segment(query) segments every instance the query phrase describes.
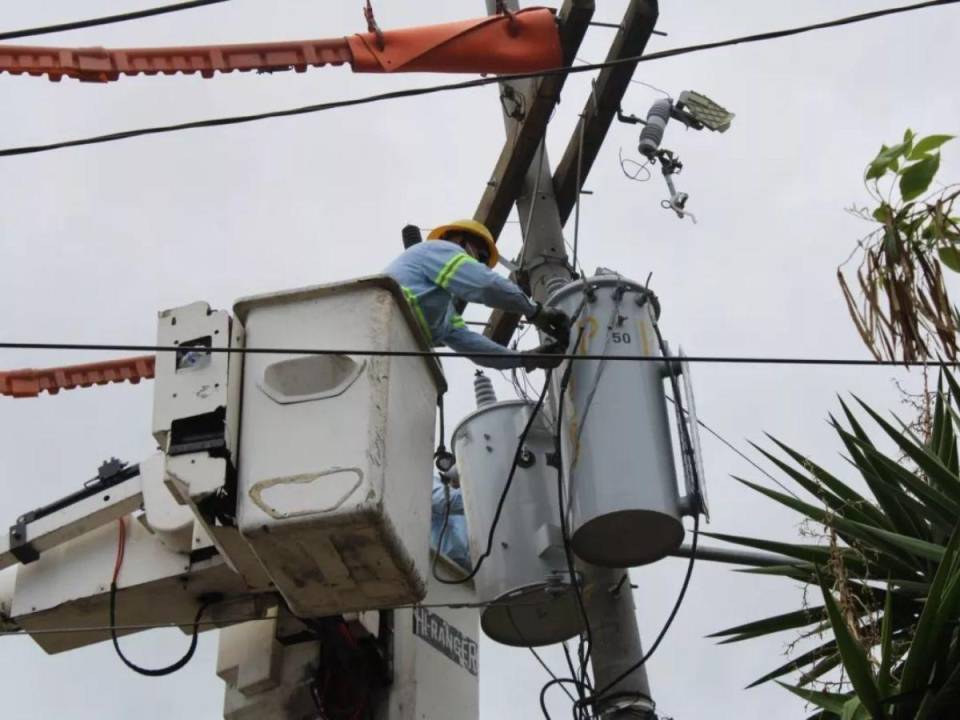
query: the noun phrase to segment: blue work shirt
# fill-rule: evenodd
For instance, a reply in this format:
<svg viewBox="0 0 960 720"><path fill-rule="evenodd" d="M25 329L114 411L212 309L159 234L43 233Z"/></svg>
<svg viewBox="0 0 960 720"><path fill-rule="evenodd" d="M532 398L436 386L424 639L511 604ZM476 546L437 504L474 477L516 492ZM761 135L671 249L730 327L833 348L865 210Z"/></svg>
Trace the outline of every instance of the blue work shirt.
<svg viewBox="0 0 960 720"><path fill-rule="evenodd" d="M455 298L526 316L534 314L537 308L518 286L489 269L466 253L455 243L443 240L432 240L413 245L393 261L385 270L401 287L423 331L433 345L442 344L457 352L469 355L474 352L497 353L498 357L472 357L474 362L483 366L502 369L522 366L521 355L478 333L472 332L456 312L453 302Z"/></svg>
<svg viewBox="0 0 960 720"><path fill-rule="evenodd" d="M450 486L450 505L446 528L443 534L443 545L440 550L441 554L449 558L468 571L472 568L469 553L467 528L461 489ZM438 476L434 475L432 493L431 534L431 547L436 550L439 542L446 511L446 497L443 483Z"/></svg>

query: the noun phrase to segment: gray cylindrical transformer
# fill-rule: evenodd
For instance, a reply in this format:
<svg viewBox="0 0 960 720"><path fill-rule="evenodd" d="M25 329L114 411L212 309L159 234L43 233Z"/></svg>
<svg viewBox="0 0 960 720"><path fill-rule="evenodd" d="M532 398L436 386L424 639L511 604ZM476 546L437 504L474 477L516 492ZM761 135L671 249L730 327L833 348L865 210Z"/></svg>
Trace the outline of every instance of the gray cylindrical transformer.
<svg viewBox="0 0 960 720"><path fill-rule="evenodd" d="M573 361L563 401L561 447L572 547L578 556L589 563L609 567L631 567L659 560L680 546L684 533L681 500L679 496L664 390L666 363L592 360ZM644 287L615 274L601 274L569 284L552 295L547 304L564 310L573 320L570 354L662 356L652 323L659 311L652 296ZM566 363L554 372L555 400L566 369Z"/></svg>
<svg viewBox="0 0 960 720"><path fill-rule="evenodd" d="M553 436L541 413L528 434L495 532L493 548L474 579L479 601L495 603L482 610L481 627L490 638L508 645L526 647L553 644L578 635L583 624L568 571L559 524L556 469L547 464L548 455L553 453ZM471 557L474 564L486 548L490 528L517 450L518 441L534 407L523 400L512 400L484 406L467 416L454 431L453 441L468 523Z"/></svg>

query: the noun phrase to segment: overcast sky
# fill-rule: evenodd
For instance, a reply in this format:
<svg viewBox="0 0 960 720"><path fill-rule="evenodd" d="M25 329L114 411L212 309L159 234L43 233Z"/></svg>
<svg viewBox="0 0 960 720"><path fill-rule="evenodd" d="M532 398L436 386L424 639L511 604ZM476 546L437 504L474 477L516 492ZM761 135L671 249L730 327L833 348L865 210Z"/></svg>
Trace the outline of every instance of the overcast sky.
<svg viewBox="0 0 960 720"><path fill-rule="evenodd" d="M193 131L0 160L0 300L3 340L152 343L157 311L201 299L226 310L243 295L340 280L381 270L400 249L400 228L409 221L426 227L473 213L500 150L504 136L495 86L227 128ZM671 92L700 90L738 114L726 135L669 130L664 145L680 153L686 167L677 180L700 224L680 220L658 205L666 192L659 175L643 185L624 178L617 156L636 157L637 126L613 125L591 175L582 208L580 243L584 267L606 266L642 282L650 271L663 306L661 328L690 354L865 357L836 284L835 269L868 227L843 208L868 201L860 181L865 161L909 126L921 133L957 132L956 44L960 12L950 6L783 40L641 64L635 78ZM125 78L108 86L0 75L4 112L0 146L20 146L158 124L284 108L442 82L445 76L355 76L346 68L322 68L299 74ZM780 662L790 636L722 647L703 636L731 625L798 607L800 588L700 562L677 622L648 668L659 710L675 718L801 716L803 705L775 686L741 689ZM73 490L112 454L133 462L152 452L150 382L0 403L0 523ZM4 718L218 718L223 686L215 676L216 634L206 633L193 663L171 678L147 680L124 669L107 644L49 658L29 638L0 638L0 704ZM916 387L919 377L887 370L717 365L693 368L698 409L706 422L741 448L771 432L849 478L826 418L840 393L854 392L883 409L899 407L892 376ZM153 19L32 39L34 44L121 47L279 40L340 36L365 29L358 0L237 1ZM893 6L880 0L787 2L687 0L663 3L654 51ZM782 538L797 537L797 518L737 485L731 474L769 482L713 438L703 438L714 531ZM527 652L481 642L481 718L519 720L538 716L537 696L546 676ZM633 573L641 630L648 643L657 634L676 596L686 563L672 558ZM0 31L117 12L118 2L49 0L43 3L3 3ZM381 2L375 2L381 27L392 28L482 15L482 0ZM589 75L570 78L547 137L551 158L560 158L589 88ZM179 656L187 641L179 633L159 632L125 640L137 662L157 666ZM2 351L0 369L102 360L103 354ZM448 425L473 407L469 362L447 362L452 387ZM603 59L614 31L594 27L579 54L591 62ZM624 110L643 115L658 93L634 83L623 100ZM960 143L944 148L943 179L960 176ZM594 19L617 23L627 1L602 0ZM509 224L499 243L508 257L520 248L517 224ZM567 716L558 692L553 715ZM559 653L545 655L559 672Z"/></svg>

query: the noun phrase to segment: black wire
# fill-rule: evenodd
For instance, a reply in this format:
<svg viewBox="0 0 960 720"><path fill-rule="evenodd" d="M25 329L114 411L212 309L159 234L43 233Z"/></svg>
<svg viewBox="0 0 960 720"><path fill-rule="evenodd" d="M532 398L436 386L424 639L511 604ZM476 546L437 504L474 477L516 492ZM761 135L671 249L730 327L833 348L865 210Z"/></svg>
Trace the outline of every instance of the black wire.
<svg viewBox="0 0 960 720"><path fill-rule="evenodd" d="M568 667L572 677L577 679L577 689L580 700L585 701L587 696L587 692L592 693L594 689L592 684L589 678L585 676L578 677L578 672L573 663L572 657L566 643L561 643ZM573 708L574 716L579 720L586 717L585 706L578 706L575 700Z"/></svg>
<svg viewBox="0 0 960 720"><path fill-rule="evenodd" d="M439 556L448 522L450 504L448 499L446 505L444 519L431 568L434 579L443 584L454 585L466 583L475 577L484 561L492 552L495 533L507 495L511 486L522 456L527 437L535 422L545 400L549 387L552 369L546 369L546 377L542 391L518 440L517 446L506 482L500 496L488 535L486 550L478 557L470 573L463 577L455 580L449 580L439 577L436 570Z"/></svg>
<svg viewBox="0 0 960 720"><path fill-rule="evenodd" d="M917 368L930 367L955 368L960 367L960 360L912 361L908 362L891 360L836 358L763 357L755 356L684 356L682 361L690 363L780 365L867 367L888 367ZM352 355L372 357L419 357L485 359L503 358L503 354L496 352L479 352L460 353L454 352L347 349L247 347L204 347L204 353L261 354L315 355ZM0 350L8 349L108 351L151 352L177 352L183 349L177 346L122 344L13 342L0 342ZM528 351L525 356L534 359L546 359L584 361L599 360L662 363L663 359L653 355L554 354L548 353L534 353Z"/></svg>
<svg viewBox="0 0 960 720"><path fill-rule="evenodd" d="M537 661L550 676L554 680L559 680L558 677L537 652L533 646L527 641L521 629L513 617L512 610L509 605L505 607L507 616L510 622L521 641L528 649ZM572 702L576 702L576 698L561 684L561 688Z"/></svg>
<svg viewBox="0 0 960 720"><path fill-rule="evenodd" d="M79 29L116 23L145 18L224 2L228 0L191 0L186 2L97 18L14 31L0 32L0 41L64 31Z"/></svg>
<svg viewBox="0 0 960 720"><path fill-rule="evenodd" d="M540 706L545 720L551 720L551 717L546 708L545 699L546 692L554 685L573 684L577 684L576 680L564 678L557 678L544 685L540 693Z"/></svg>
<svg viewBox="0 0 960 720"><path fill-rule="evenodd" d="M215 598L202 602L195 616L190 644L184 656L174 663L166 667L157 669L149 669L141 667L132 662L123 654L118 641L116 621L116 607L117 585L115 581L111 583L109 602L110 632L112 642L118 656L126 666L138 674L150 677L159 677L171 674L181 669L192 659L197 647L200 621L203 614L210 605L220 601L220 597Z"/></svg>
<svg viewBox="0 0 960 720"><path fill-rule="evenodd" d="M921 3L871 12L815 24L684 47L653 53L575 67L565 67L536 72L501 75L433 86L394 91L363 97L240 116L233 116L144 128L46 144L0 149L0 157L38 153L60 149L122 140L136 137L210 127L223 126L324 111L384 101L484 86L502 82L580 73L668 58L707 50L780 38L812 31L855 23L890 15L942 5L954 4L960 0L931 0Z"/></svg>

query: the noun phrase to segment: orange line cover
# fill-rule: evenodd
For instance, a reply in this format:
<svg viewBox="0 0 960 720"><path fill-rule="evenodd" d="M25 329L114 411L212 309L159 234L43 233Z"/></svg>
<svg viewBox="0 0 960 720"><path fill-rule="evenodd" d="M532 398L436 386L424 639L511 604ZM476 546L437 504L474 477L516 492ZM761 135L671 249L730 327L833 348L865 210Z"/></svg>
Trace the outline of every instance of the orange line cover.
<svg viewBox="0 0 960 720"><path fill-rule="evenodd" d="M322 40L187 47L118 49L11 46L0 45L0 73L46 75L54 82L68 76L83 81L104 83L117 80L121 75L197 73L208 79L216 73L293 70L304 73L308 67L350 63L355 72L434 72L498 74L532 72L560 67L563 61L558 24L552 8L528 8L507 16L495 15L477 19L383 32L383 50L379 49L376 35L372 33Z"/></svg>
<svg viewBox="0 0 960 720"><path fill-rule="evenodd" d="M68 389L128 381L134 384L139 383L141 379L153 379L155 371L155 356L139 356L103 362L43 369L23 369L4 372L0 372L0 395L8 395L16 398L35 397L45 390L52 395L56 394L62 389Z"/></svg>

